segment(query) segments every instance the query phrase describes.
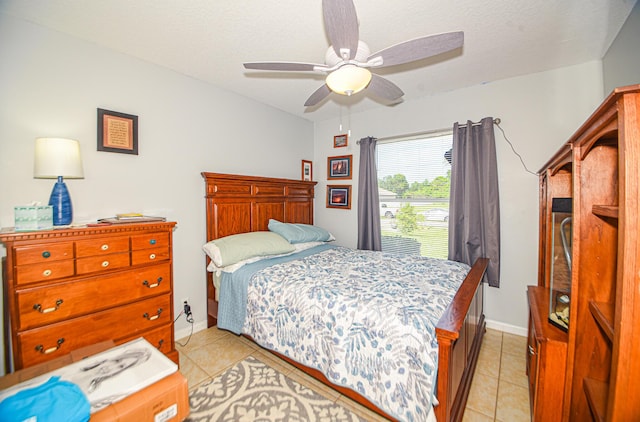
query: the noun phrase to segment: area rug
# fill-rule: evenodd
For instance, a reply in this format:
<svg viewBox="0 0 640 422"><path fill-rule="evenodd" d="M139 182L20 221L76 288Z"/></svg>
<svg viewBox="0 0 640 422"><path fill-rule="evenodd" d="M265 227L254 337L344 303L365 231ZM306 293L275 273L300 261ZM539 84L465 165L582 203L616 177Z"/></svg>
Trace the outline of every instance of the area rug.
<svg viewBox="0 0 640 422"><path fill-rule="evenodd" d="M190 394L190 415L187 421L197 422L204 421L247 421L275 422L304 421L363 421L357 415L308 388L292 380L254 357L249 356L208 383L199 387Z"/></svg>

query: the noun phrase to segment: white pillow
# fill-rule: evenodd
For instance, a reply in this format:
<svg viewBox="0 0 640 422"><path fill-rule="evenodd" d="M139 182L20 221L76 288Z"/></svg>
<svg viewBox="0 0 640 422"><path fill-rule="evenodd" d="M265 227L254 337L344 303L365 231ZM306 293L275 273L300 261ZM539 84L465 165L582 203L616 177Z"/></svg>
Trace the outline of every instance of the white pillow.
<svg viewBox="0 0 640 422"><path fill-rule="evenodd" d="M267 231L259 231L228 236L208 242L203 247L203 249L217 267L225 267L250 258L262 256L266 256L290 253L296 248L281 236L275 233Z"/></svg>
<svg viewBox="0 0 640 422"><path fill-rule="evenodd" d="M298 252L300 252L313 247L325 244L325 242L307 242L303 243L300 243L293 245L295 247L295 251L289 253L277 255L265 256L258 256L246 259L224 267L219 267L215 265L213 261L210 262L207 268L208 271L216 273L218 276L222 272L232 273L236 271L245 265L266 259L276 258L278 257L292 255Z"/></svg>

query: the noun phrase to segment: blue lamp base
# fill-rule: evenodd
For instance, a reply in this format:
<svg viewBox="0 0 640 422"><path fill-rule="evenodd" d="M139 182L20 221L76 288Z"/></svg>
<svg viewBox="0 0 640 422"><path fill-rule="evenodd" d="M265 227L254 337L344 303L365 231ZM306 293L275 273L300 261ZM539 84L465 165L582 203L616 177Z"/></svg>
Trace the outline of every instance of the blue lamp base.
<svg viewBox="0 0 640 422"><path fill-rule="evenodd" d="M53 225L56 226L67 225L71 224L73 216L72 206L69 192L63 180L63 176L58 176L58 180L54 186L49 199L49 205L53 207Z"/></svg>

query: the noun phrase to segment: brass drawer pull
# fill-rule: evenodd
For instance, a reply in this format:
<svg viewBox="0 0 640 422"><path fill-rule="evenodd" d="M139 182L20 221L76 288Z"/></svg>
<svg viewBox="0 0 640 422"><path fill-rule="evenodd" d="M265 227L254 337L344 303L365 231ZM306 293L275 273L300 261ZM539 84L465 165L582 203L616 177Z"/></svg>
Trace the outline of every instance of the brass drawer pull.
<svg viewBox="0 0 640 422"><path fill-rule="evenodd" d="M48 277L52 274L52 270L48 269L44 270L42 274L44 277Z"/></svg>
<svg viewBox="0 0 640 422"><path fill-rule="evenodd" d="M109 245L108 244L104 244L101 246L101 250L105 251L109 249Z"/></svg>
<svg viewBox="0 0 640 422"><path fill-rule="evenodd" d="M52 254L48 251L44 251L43 253L42 251L42 257L45 258L49 258L51 255Z"/></svg>
<svg viewBox="0 0 640 422"><path fill-rule="evenodd" d="M160 318L159 317L163 310L162 308L159 308L157 312L157 314L153 315L150 316L148 313L144 313L143 316L145 318L150 321L152 321L158 318Z"/></svg>
<svg viewBox="0 0 640 422"><path fill-rule="evenodd" d="M158 287L163 280L163 278L162 277L158 277L157 282L152 284L151 284L146 280L144 280L142 284L149 288L153 288Z"/></svg>
<svg viewBox="0 0 640 422"><path fill-rule="evenodd" d="M105 268L109 266L109 261L103 261L101 265L102 265L103 268Z"/></svg>
<svg viewBox="0 0 640 422"><path fill-rule="evenodd" d="M55 303L56 305L57 306L43 309L42 308L40 304L34 304L33 309L43 314L49 313L58 310L63 301L62 299L58 299Z"/></svg>
<svg viewBox="0 0 640 422"><path fill-rule="evenodd" d="M152 260L154 260L156 258L156 254L153 253L149 255L149 259Z"/></svg>
<svg viewBox="0 0 640 422"><path fill-rule="evenodd" d="M64 342L64 338L61 338L57 340L57 346L46 349L44 349L43 345L39 345L35 347L35 350L41 353L42 354L49 354L58 350Z"/></svg>
<svg viewBox="0 0 640 422"><path fill-rule="evenodd" d="M535 355L535 351L533 347L530 345L528 345L528 350L530 355Z"/></svg>

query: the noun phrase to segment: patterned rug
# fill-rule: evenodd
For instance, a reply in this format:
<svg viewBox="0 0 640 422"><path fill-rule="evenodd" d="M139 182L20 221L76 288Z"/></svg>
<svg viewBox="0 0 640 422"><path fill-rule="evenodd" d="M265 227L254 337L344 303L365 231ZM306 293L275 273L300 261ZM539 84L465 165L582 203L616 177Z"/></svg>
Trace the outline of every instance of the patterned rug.
<svg viewBox="0 0 640 422"><path fill-rule="evenodd" d="M211 381L190 393L190 402L191 412L187 421L230 421L274 421L363 421L358 416L336 403L288 378L284 375L255 358L250 356Z"/></svg>

